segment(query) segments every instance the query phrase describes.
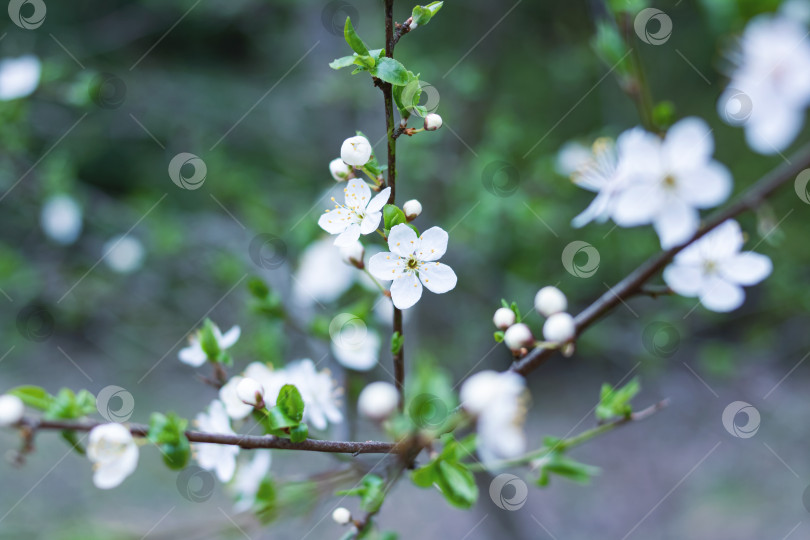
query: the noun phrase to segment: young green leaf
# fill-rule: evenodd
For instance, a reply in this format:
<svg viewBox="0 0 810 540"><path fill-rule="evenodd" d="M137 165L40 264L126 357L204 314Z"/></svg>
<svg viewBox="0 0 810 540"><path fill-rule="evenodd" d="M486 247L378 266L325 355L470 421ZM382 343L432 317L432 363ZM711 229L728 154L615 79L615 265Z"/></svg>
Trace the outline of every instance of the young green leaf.
<svg viewBox="0 0 810 540"><path fill-rule="evenodd" d="M398 332L394 332L391 339L391 353L395 355L399 353L403 346L404 342L404 337Z"/></svg>
<svg viewBox="0 0 810 540"><path fill-rule="evenodd" d="M386 204L383 209L384 225L385 229L389 230L398 224L406 223L407 219L403 211L399 207L390 204Z"/></svg>
<svg viewBox="0 0 810 540"><path fill-rule="evenodd" d="M380 79L393 85L402 86L407 85L410 79L409 71L398 61L387 57L382 57L377 62L375 66L369 70L372 75Z"/></svg>
<svg viewBox="0 0 810 540"><path fill-rule="evenodd" d="M206 319L199 333L200 344L209 361L213 362L217 362L221 352L214 329L214 324L210 319Z"/></svg>
<svg viewBox="0 0 810 540"><path fill-rule="evenodd" d="M282 387L277 398L277 405L285 415L297 423L301 421L303 417L303 413L305 404L298 389L294 385L288 384Z"/></svg>
<svg viewBox="0 0 810 540"><path fill-rule="evenodd" d="M329 65L330 68L337 70L354 65L357 57L356 55L349 55L351 56L346 56L333 60Z"/></svg>
<svg viewBox="0 0 810 540"><path fill-rule="evenodd" d="M412 13L412 18L414 23L419 26L422 26L428 23L435 14L443 7L443 1L436 1L424 6L414 6Z"/></svg>
<svg viewBox="0 0 810 540"><path fill-rule="evenodd" d="M541 473L536 484L544 487L549 484L551 473L577 483L585 484L589 483L592 477L598 475L601 470L597 467L587 465L576 461L557 452L553 452L538 460L535 464Z"/></svg>
<svg viewBox="0 0 810 540"><path fill-rule="evenodd" d="M29 385L13 388L7 393L18 397L26 406L43 411L47 410L51 405L55 398L51 395L43 388L36 386Z"/></svg>
<svg viewBox="0 0 810 540"><path fill-rule="evenodd" d="M307 439L308 435L308 426L305 424L300 424L290 429L290 440L295 443L302 442Z"/></svg>
<svg viewBox="0 0 810 540"><path fill-rule="evenodd" d="M632 413L632 408L630 402L640 390L640 385L637 378L634 378L621 388L615 389L605 382L602 387L600 395L600 401L595 412L597 419L601 421L608 420L615 417L621 417L626 416Z"/></svg>
<svg viewBox="0 0 810 540"><path fill-rule="evenodd" d="M454 463L442 460L438 462L438 474L435 481L449 503L457 507L466 509L472 507L477 499L478 491L473 474L468 470L466 466L460 463Z"/></svg>
<svg viewBox="0 0 810 540"><path fill-rule="evenodd" d="M356 32L351 21L350 17L347 17L344 28L344 36L346 41L352 49L354 51L359 55L363 55L365 56L369 55L369 50L363 41Z"/></svg>

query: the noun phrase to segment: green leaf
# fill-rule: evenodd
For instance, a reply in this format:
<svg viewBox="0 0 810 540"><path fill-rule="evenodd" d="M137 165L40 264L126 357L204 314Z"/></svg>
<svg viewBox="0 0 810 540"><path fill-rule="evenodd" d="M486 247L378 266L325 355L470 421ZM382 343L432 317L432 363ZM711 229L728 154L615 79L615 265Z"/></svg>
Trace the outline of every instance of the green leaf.
<svg viewBox="0 0 810 540"><path fill-rule="evenodd" d="M435 461L415 470L411 474L411 479L416 486L423 488L431 488L436 481L437 473Z"/></svg>
<svg viewBox="0 0 810 540"><path fill-rule="evenodd" d="M299 443L305 441L308 436L308 426L305 424L300 424L290 429L290 440L295 443Z"/></svg>
<svg viewBox="0 0 810 540"><path fill-rule="evenodd" d="M595 413L598 420L602 421L617 417L621 417L626 416L632 413L632 408L630 402L640 390L640 385L637 378L634 378L624 386L618 389L614 389L611 385L604 383L601 390L600 398L600 402L597 407Z"/></svg>
<svg viewBox="0 0 810 540"><path fill-rule="evenodd" d="M190 459L191 453L189 441L184 435L177 443L163 443L160 447L164 463L171 469L178 470L185 468Z"/></svg>
<svg viewBox="0 0 810 540"><path fill-rule="evenodd" d="M8 391L8 393L17 397L27 406L43 411L47 410L51 405L55 398L47 392L44 388L31 385L27 385L14 388Z"/></svg>
<svg viewBox="0 0 810 540"><path fill-rule="evenodd" d="M44 415L46 419L74 419L81 418L95 411L96 411L95 398L91 393L86 390L81 390L78 395L68 388L62 388L57 394L49 405Z"/></svg>
<svg viewBox="0 0 810 540"><path fill-rule="evenodd" d="M413 22L420 26L427 24L436 13L443 7L443 1L436 1L424 6L414 6L412 13Z"/></svg>
<svg viewBox="0 0 810 540"><path fill-rule="evenodd" d="M391 353L394 355L398 354L401 350L403 346L404 342L404 338L400 332L394 332L391 339Z"/></svg>
<svg viewBox="0 0 810 540"><path fill-rule="evenodd" d="M465 509L473 506L478 496L478 491L473 474L462 463L453 463L442 460L438 462L438 474L436 480L439 487L447 500L454 506Z"/></svg>
<svg viewBox="0 0 810 540"><path fill-rule="evenodd" d="M298 423L303 419L303 413L305 404L298 389L294 385L288 384L282 387L276 401L277 405L283 412L286 416Z"/></svg>
<svg viewBox="0 0 810 540"><path fill-rule="evenodd" d="M213 362L217 362L220 354L220 348L214 330L214 324L210 319L206 319L202 327L199 332L199 338L201 347L207 356L209 361Z"/></svg>
<svg viewBox="0 0 810 540"><path fill-rule="evenodd" d="M401 63L394 59L386 57L381 57L373 68L369 70L372 75L380 79L393 85L402 86L408 84L410 77L410 73Z"/></svg>
<svg viewBox="0 0 810 540"><path fill-rule="evenodd" d="M349 55L351 56L346 56L333 60L329 65L330 68L337 70L355 65L356 55Z"/></svg>
<svg viewBox="0 0 810 540"><path fill-rule="evenodd" d="M339 491L335 494L349 496L361 496L361 509L366 512L374 513L378 511L384 501L385 495L384 482L382 478L374 474L368 474L362 480L361 485L352 489Z"/></svg>
<svg viewBox="0 0 810 540"><path fill-rule="evenodd" d="M356 32L352 24L350 17L347 17L344 28L344 36L346 41L352 49L359 55L369 55L369 50L363 41Z"/></svg>
<svg viewBox="0 0 810 540"><path fill-rule="evenodd" d="M504 337L504 331L494 331L494 338L497 343L501 343L503 341Z"/></svg>
<svg viewBox="0 0 810 540"><path fill-rule="evenodd" d="M284 433L277 433L284 429L296 427L300 422L297 420L290 418L278 405L262 411L257 411L257 414L262 415L262 423L269 432L276 435L282 436Z"/></svg>
<svg viewBox="0 0 810 540"><path fill-rule="evenodd" d="M385 229L389 230L398 224L407 223L407 219L403 211L399 207L390 204L386 204L383 209L384 223Z"/></svg>
<svg viewBox="0 0 810 540"><path fill-rule="evenodd" d="M552 452L535 463L538 467L540 474L537 483L541 486L548 486L551 473L577 483L585 484L589 483L592 477L598 475L600 471L599 468L581 463L556 452Z"/></svg>

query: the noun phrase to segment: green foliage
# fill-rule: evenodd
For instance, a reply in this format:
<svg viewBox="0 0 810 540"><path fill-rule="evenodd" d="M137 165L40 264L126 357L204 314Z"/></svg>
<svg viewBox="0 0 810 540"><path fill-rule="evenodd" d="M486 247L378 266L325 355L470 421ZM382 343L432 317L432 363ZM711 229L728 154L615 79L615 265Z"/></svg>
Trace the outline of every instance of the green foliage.
<svg viewBox="0 0 810 540"><path fill-rule="evenodd" d="M400 86L406 86L411 79L411 73L398 61L392 58L384 57L378 59L375 65L368 70L374 76L393 85Z"/></svg>
<svg viewBox="0 0 810 540"><path fill-rule="evenodd" d="M163 414L155 411L150 418L147 440L158 446L162 454L164 463L171 469L182 469L187 465L191 454L189 442L185 434L189 422L173 413Z"/></svg>
<svg viewBox="0 0 810 540"><path fill-rule="evenodd" d="M577 483L586 484L590 482L591 478L600 472L599 468L581 463L565 456L562 452L553 451L532 463L540 473L537 483L538 486L545 487L549 485L551 475L556 475Z"/></svg>
<svg viewBox="0 0 810 540"><path fill-rule="evenodd" d="M359 496L361 500L360 504L362 511L367 512L374 513L378 511L384 501L386 493L385 484L382 478L374 474L367 474L362 480L359 486L352 489L339 491L335 494L345 496Z"/></svg>
<svg viewBox="0 0 810 540"><path fill-rule="evenodd" d="M50 403L44 415L45 418L53 420L60 419L76 419L84 417L95 412L96 408L95 396L86 390L80 390L77 395L70 389L62 387Z"/></svg>
<svg viewBox="0 0 810 540"><path fill-rule="evenodd" d="M413 8L412 15L413 22L420 26L426 25L431 19L443 6L443 1L436 1L424 6L416 6Z"/></svg>
<svg viewBox="0 0 810 540"><path fill-rule="evenodd" d="M286 314L281 297L269 288L263 280L257 277L253 277L248 282L248 289L253 299L252 308L256 311L265 315L273 319L279 319L284 318Z"/></svg>
<svg viewBox="0 0 810 540"><path fill-rule="evenodd" d="M613 68L622 77L627 77L631 75L631 63L629 59L629 48L620 34L618 29L613 21L601 20L596 23L597 30L591 44L595 52L609 68Z"/></svg>
<svg viewBox="0 0 810 540"><path fill-rule="evenodd" d="M478 491L473 474L462 461L474 452L476 444L475 435L470 435L461 441L457 441L453 435L448 433L441 437L443 448L440 454L427 464L417 469L411 473L411 478L414 484L425 489L435 485L451 505L461 508L469 508L477 501Z"/></svg>
<svg viewBox="0 0 810 540"><path fill-rule="evenodd" d="M300 422L303 418L304 406L304 402L298 389L294 385L288 384L281 388L277 401L277 407L289 418L296 422Z"/></svg>
<svg viewBox="0 0 810 540"><path fill-rule="evenodd" d="M595 412L597 419L603 421L618 417L624 417L632 414L632 409L630 402L640 389L640 385L637 378L634 378L621 388L615 389L608 383L604 383L601 389L600 400Z"/></svg>
<svg viewBox="0 0 810 540"><path fill-rule="evenodd" d="M55 398L51 395L42 387L30 385L16 387L6 392L21 399L26 406L43 411L49 410Z"/></svg>
<svg viewBox="0 0 810 540"><path fill-rule="evenodd" d="M384 225L386 237L390 233L390 229L394 227L395 225L408 222L403 211L395 205L390 204L386 204L383 209Z"/></svg>
<svg viewBox="0 0 810 540"><path fill-rule="evenodd" d="M503 308L511 309L515 315L515 323L520 323L522 320L522 316L517 304L517 302L513 301L509 304L505 299L501 299L501 303Z"/></svg>
<svg viewBox="0 0 810 540"><path fill-rule="evenodd" d="M397 331L392 334L391 341L391 345L390 349L392 354L396 355L400 352L403 346L404 342L404 336Z"/></svg>
<svg viewBox="0 0 810 540"><path fill-rule="evenodd" d="M293 442L300 442L308 438L308 426L302 422L305 404L298 389L294 385L289 384L282 386L275 406L268 408L254 411L254 416L265 429L265 433L289 439Z"/></svg>
<svg viewBox="0 0 810 540"><path fill-rule="evenodd" d="M366 45L356 32L349 16L346 18L344 29L344 36L346 41L355 53L359 55L369 55L369 51Z"/></svg>
<svg viewBox="0 0 810 540"><path fill-rule="evenodd" d="M279 484L270 479L264 479L260 485L254 506L254 510L259 520L265 524L272 522L281 517L288 517L305 514L312 509L318 500L319 494L319 487L317 483L309 481L297 482L290 482Z"/></svg>

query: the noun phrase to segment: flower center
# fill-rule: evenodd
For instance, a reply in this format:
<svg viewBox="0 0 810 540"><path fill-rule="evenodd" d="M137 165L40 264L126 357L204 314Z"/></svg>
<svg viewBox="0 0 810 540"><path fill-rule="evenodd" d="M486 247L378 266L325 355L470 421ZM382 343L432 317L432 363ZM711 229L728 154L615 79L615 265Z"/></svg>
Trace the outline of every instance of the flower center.
<svg viewBox="0 0 810 540"><path fill-rule="evenodd" d="M411 255L407 263L407 267L412 270L417 268L419 263L419 261L412 255Z"/></svg>
<svg viewBox="0 0 810 540"><path fill-rule="evenodd" d="M711 260L706 260L703 265L704 267L704 272L707 274L711 274L715 272L717 268L717 264L715 261Z"/></svg>
<svg viewBox="0 0 810 540"><path fill-rule="evenodd" d="M672 189L676 187L677 183L675 177L671 175L666 175L663 181L663 183L665 188Z"/></svg>

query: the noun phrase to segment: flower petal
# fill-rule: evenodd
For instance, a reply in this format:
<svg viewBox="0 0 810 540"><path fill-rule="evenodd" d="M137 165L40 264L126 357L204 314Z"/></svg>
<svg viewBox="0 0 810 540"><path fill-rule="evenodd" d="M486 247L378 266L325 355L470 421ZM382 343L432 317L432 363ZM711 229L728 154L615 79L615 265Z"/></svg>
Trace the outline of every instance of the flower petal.
<svg viewBox="0 0 810 540"><path fill-rule="evenodd" d="M205 363L207 359L207 356L198 343L180 350L178 356L180 361L193 367L199 367Z"/></svg>
<svg viewBox="0 0 810 540"><path fill-rule="evenodd" d="M739 286L724 280L716 276L714 276L704 281L700 295L700 301L707 309L718 312L726 312L731 311L741 306L744 301L745 295L743 289Z"/></svg>
<svg viewBox="0 0 810 540"><path fill-rule="evenodd" d="M654 227L659 237L662 248L667 249L683 243L691 238L697 230L699 226L699 216L696 210L678 199L670 198L670 201L661 210L655 218Z"/></svg>
<svg viewBox="0 0 810 540"><path fill-rule="evenodd" d="M448 233L439 227L433 227L422 233L420 237L420 245L418 246L417 257L420 261L435 261L442 257L446 251L449 237Z"/></svg>
<svg viewBox="0 0 810 540"><path fill-rule="evenodd" d="M711 131L705 121L695 117L689 117L678 122L670 128L666 135L662 149L663 156L669 168L674 171L691 170L702 166L710 160L714 150L714 144Z"/></svg>
<svg viewBox="0 0 810 540"><path fill-rule="evenodd" d="M772 272L772 263L769 257L764 255L752 252L745 252L733 256L724 260L720 264L720 273L729 280L740 285L753 285L765 279Z"/></svg>
<svg viewBox="0 0 810 540"><path fill-rule="evenodd" d="M356 223L352 223L347 227L345 231L340 234L336 239L334 243L336 246L341 247L349 246L358 240L361 234L361 229L360 225Z"/></svg>
<svg viewBox="0 0 810 540"><path fill-rule="evenodd" d="M331 234L339 234L346 230L349 224L348 215L348 211L342 208L325 212L318 220L318 224L322 229Z"/></svg>
<svg viewBox="0 0 810 540"><path fill-rule="evenodd" d="M366 212L369 213L377 212L381 210L387 202L390 196L391 187L384 189L377 194L369 203L366 208Z"/></svg>
<svg viewBox="0 0 810 540"><path fill-rule="evenodd" d="M371 191L368 185L363 180L357 179L351 179L344 190L345 196L345 205L351 208L358 209L365 209L371 199Z"/></svg>
<svg viewBox="0 0 810 540"><path fill-rule="evenodd" d="M692 265L669 264L665 269L663 273L663 278L667 285L676 293L683 296L690 297L698 296L704 277L701 267Z"/></svg>
<svg viewBox="0 0 810 540"><path fill-rule="evenodd" d="M430 262L419 267L419 277L422 283L432 292L438 294L446 293L454 288L457 282L457 277L452 268L447 265L436 262Z"/></svg>
<svg viewBox="0 0 810 540"><path fill-rule="evenodd" d="M229 330L223 335L219 341L219 345L221 349L227 349L234 345L238 340L241 334L241 328L237 325Z"/></svg>
<svg viewBox="0 0 810 540"><path fill-rule="evenodd" d="M664 196L659 186L648 182L636 182L617 195L617 199L612 211L612 218L620 227L631 227L650 223L664 202Z"/></svg>
<svg viewBox="0 0 810 540"><path fill-rule="evenodd" d="M386 252L383 252L373 255L369 260L369 272L377 279L385 281L389 281L400 277L406 267L406 263L399 256L394 253Z"/></svg>
<svg viewBox="0 0 810 540"><path fill-rule="evenodd" d="M765 102L765 100L759 100L754 103L754 111L745 126L745 136L749 146L756 152L767 155L775 154L787 148L793 141L801 129L804 119L803 110L776 102Z"/></svg>
<svg viewBox="0 0 810 540"><path fill-rule="evenodd" d="M410 308L421 298L422 292L422 284L412 272L404 275L393 281L390 290L393 302L395 307L401 310Z"/></svg>
<svg viewBox="0 0 810 540"><path fill-rule="evenodd" d="M382 212L376 211L378 212L367 213L364 217L360 225L360 229L362 234L366 235L371 233L375 231L378 227L380 223L382 216Z"/></svg>
<svg viewBox="0 0 810 540"><path fill-rule="evenodd" d="M110 489L116 487L122 483L124 479L133 473L137 466L139 454L137 446L134 443L127 446L122 455L117 459L113 461L103 462L96 462L93 478L93 482L96 487L100 489Z"/></svg>
<svg viewBox="0 0 810 540"><path fill-rule="evenodd" d="M731 175L727 168L718 162L712 161L705 166L677 175L678 194L682 199L699 208L708 208L716 206L724 202L730 195L733 187L733 183Z"/></svg>
<svg viewBox="0 0 810 540"><path fill-rule="evenodd" d="M388 239L389 249L396 254L404 257L408 257L413 254L416 249L419 248L418 239L415 232L407 224L397 224L391 230Z"/></svg>

